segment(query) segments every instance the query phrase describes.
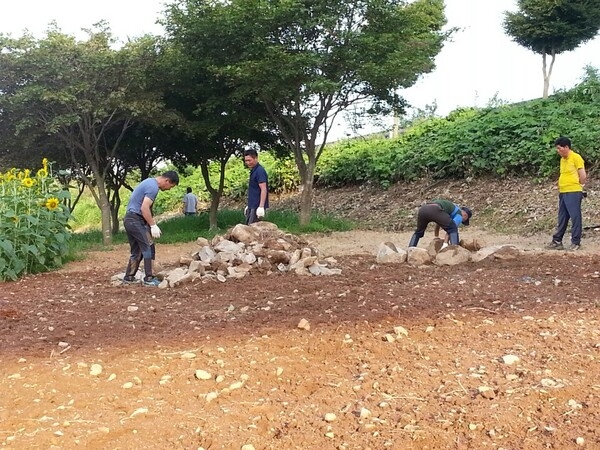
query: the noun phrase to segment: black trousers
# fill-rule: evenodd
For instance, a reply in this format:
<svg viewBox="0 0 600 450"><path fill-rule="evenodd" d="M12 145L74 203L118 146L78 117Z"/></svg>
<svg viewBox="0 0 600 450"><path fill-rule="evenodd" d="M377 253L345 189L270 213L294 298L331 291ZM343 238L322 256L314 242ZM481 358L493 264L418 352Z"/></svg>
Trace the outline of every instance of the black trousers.
<svg viewBox="0 0 600 450"><path fill-rule="evenodd" d="M417 217L417 228L415 232L419 238L423 237L429 223L433 222L437 224L449 234L458 231L457 225L452 219L450 215L441 209L439 205L435 203L424 204L419 210Z"/></svg>
<svg viewBox="0 0 600 450"><path fill-rule="evenodd" d="M134 277L138 270L142 259L144 262L144 272L147 279L153 277L153 269L152 265L155 257L155 246L151 235L149 226L141 215L129 212L125 216L123 221L125 230L127 235L130 247L130 257L125 274L126 279L130 279Z"/></svg>

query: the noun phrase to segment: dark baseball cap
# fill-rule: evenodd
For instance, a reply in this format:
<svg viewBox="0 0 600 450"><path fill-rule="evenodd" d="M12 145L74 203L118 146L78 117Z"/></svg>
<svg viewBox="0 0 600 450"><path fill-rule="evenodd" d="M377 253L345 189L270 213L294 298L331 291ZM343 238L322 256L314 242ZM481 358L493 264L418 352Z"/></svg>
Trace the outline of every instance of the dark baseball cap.
<svg viewBox="0 0 600 450"><path fill-rule="evenodd" d="M465 212L466 212L468 217L466 221L464 219L462 222L463 225L467 226L469 225L469 221L472 216L472 211L467 207L461 207L461 209Z"/></svg>

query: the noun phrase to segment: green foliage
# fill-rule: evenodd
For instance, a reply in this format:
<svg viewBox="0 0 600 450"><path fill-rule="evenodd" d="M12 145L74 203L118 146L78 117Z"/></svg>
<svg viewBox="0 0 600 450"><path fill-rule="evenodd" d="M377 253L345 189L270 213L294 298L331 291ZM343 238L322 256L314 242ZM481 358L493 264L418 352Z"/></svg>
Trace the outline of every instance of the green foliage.
<svg viewBox="0 0 600 450"><path fill-rule="evenodd" d="M210 203L210 195L206 187L199 167L195 168L190 166L186 171L180 171L180 182L178 186L168 191L161 192L156 201L153 210L156 215L175 210L179 208L187 187L191 187L195 195L203 202ZM260 164L266 169L269 179L269 192L277 194L293 191L298 185L299 181L297 169L291 158L277 158L270 152L261 152L259 158ZM249 172L242 159L237 157L231 157L226 164L225 171L223 195L234 200L244 200L247 195ZM212 186L217 185L220 174L220 165L217 161L209 164L209 174Z"/></svg>
<svg viewBox="0 0 600 450"><path fill-rule="evenodd" d="M88 189L95 189L98 206L104 209L102 225L107 243L111 240L110 205L107 197L113 187L120 188L120 174L126 172L119 159L119 145L127 130L136 121L160 117L165 121L165 114L160 113L163 106L161 93L149 88L148 68L156 58L154 39L146 37L129 41L120 49L114 49L114 39L105 23L101 22L90 29L86 40L80 41L73 36L62 33L56 26L50 27L42 40L29 35L16 39L0 34L0 121L10 122L6 134L44 136L52 142L60 142L70 156L72 166L84 180Z"/></svg>
<svg viewBox="0 0 600 450"><path fill-rule="evenodd" d="M458 178L494 175L498 176L513 175L545 178L555 174L558 159L552 142L562 134L571 138L577 151L583 156L590 168L600 159L600 104L598 100L600 83L595 70L589 69L586 78L572 90L561 92L548 99L542 99L492 108L456 110L445 118L431 118L416 122L396 140L378 139L367 141L349 141L332 146L318 165L319 184L334 186L370 182L385 186L400 180L412 180L425 176L436 178Z"/></svg>
<svg viewBox="0 0 600 450"><path fill-rule="evenodd" d="M600 27L600 0L517 0L518 12L505 12L504 29L520 45L531 50L535 53L553 55L573 50L583 43L594 38L597 34Z"/></svg>
<svg viewBox="0 0 600 450"><path fill-rule="evenodd" d="M216 234L220 234L239 223L244 223L244 217L241 211L221 210L218 214L218 222L223 227L216 230L209 230L209 213L202 213L195 216L181 216L166 220L159 223L162 233L159 244L164 244L186 242L193 242L199 237L211 238ZM326 215L315 214L308 225L300 226L298 214L291 211L273 211L269 210L267 214L267 220L276 224L281 229L294 234L314 232L348 231L354 226L351 222ZM77 254L87 250L99 250L106 247L101 246L102 236L101 231L90 231L74 234L70 244L70 258L75 259ZM114 238L114 243L127 243L125 232L120 232Z"/></svg>
<svg viewBox="0 0 600 450"><path fill-rule="evenodd" d="M169 213L180 209L187 187L191 187L194 193L201 202L210 204L210 195L206 187L199 167L189 166L183 170L179 170L180 181L179 185L167 191L160 192L153 206L153 214L158 215ZM278 158L270 152L261 152L259 159L269 176L269 192L273 194L281 194L296 190L299 183L298 171L292 159L288 157ZM249 171L241 158L233 157L226 164L224 188L223 195L234 200L242 201L246 198L248 185ZM73 229L94 229L99 227L101 218L100 211L90 195L86 194L81 199L73 212L71 223ZM119 214L120 219L124 216L127 203L131 193L128 189L121 188L120 195L122 202ZM220 166L218 162L209 164L209 172L213 185L218 182ZM137 185L140 180L135 173L129 180L132 185Z"/></svg>
<svg viewBox="0 0 600 450"><path fill-rule="evenodd" d="M50 168L45 158L42 168L34 175L29 169L19 170L14 168L0 175L0 280L15 280L23 274L41 272L62 266L67 253L70 234L67 223L70 213L62 201L70 194L61 189L59 184L52 178Z"/></svg>
<svg viewBox="0 0 600 450"><path fill-rule="evenodd" d="M405 104L396 92L415 83L420 75L433 70L435 58L451 31L442 31L446 22L443 0L417 0L409 2L390 0L233 0L226 2L201 2L194 0L183 0L168 7L165 25L169 38L185 56L208 72L210 76L236 88L235 97L240 98L257 98L261 100L289 149L293 152L308 200L301 202L303 224L310 218L313 175L323 147L316 141L319 133L330 128L337 114L358 103L369 103L369 111L378 112L401 109ZM285 185L289 180L275 180Z"/></svg>

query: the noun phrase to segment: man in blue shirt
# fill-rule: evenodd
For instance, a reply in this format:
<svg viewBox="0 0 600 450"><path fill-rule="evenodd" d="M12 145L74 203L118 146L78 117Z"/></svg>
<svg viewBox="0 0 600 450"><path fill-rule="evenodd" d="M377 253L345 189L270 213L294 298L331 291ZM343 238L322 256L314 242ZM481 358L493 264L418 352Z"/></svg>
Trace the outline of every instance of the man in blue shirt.
<svg viewBox="0 0 600 450"><path fill-rule="evenodd" d="M248 200L247 205L244 211L247 225L254 223L261 219L265 216L265 210L269 207L268 196L268 177L265 169L258 163L258 154L256 150L251 149L244 152L244 161L247 167L251 169L249 178L248 195Z"/></svg>
<svg viewBox="0 0 600 450"><path fill-rule="evenodd" d="M123 222L130 246L131 253L123 281L128 284L137 282L135 276L143 259L145 277L142 281L143 286L157 286L161 283L153 274L153 262L155 255L155 248L153 239L159 239L161 231L153 217L152 206L160 190L169 190L180 182L176 171L166 171L160 176L144 180L134 189L129 200L126 213Z"/></svg>
<svg viewBox="0 0 600 450"><path fill-rule="evenodd" d="M449 200L437 199L423 205L419 209L417 217L417 228L410 241L409 247L416 247L420 238L424 236L425 230L430 222L436 222L435 237L439 237L439 233L440 227L446 231L445 244L455 245L459 244L458 226L462 224L468 226L472 213L470 209L466 207L460 207Z"/></svg>

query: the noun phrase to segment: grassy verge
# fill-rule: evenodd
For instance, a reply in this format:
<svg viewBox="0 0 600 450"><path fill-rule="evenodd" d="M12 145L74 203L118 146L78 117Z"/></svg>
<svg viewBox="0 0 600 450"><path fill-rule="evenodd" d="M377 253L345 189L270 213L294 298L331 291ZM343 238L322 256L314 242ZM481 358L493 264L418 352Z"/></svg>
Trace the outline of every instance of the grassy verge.
<svg viewBox="0 0 600 450"><path fill-rule="evenodd" d="M239 223L244 223L244 217L239 211L223 210L218 212L217 221L219 228L215 230L209 230L209 213L203 213L196 216L181 216L168 219L159 223L162 233L160 243L167 244L193 242L199 237L211 238L218 234L222 234L228 229ZM282 230L295 234L318 232L348 231L354 228L354 224L349 221L326 215L313 215L311 222L305 226L300 226L298 214L291 211L269 211L267 219L275 224ZM102 244L102 233L98 230L73 234L70 244L70 251L69 260L77 260L87 251L109 249ZM113 237L113 244L119 244L127 243L126 233L122 230Z"/></svg>

